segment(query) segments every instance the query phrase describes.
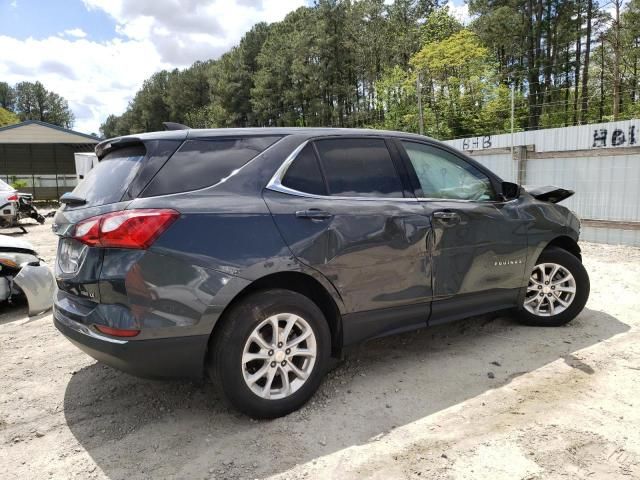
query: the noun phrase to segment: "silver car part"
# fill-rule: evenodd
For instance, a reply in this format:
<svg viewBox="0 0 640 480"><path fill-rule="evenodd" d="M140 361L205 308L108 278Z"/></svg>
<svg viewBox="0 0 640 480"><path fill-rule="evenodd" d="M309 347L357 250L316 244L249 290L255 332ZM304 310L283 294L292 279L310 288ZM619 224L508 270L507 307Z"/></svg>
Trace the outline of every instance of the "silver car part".
<svg viewBox="0 0 640 480"><path fill-rule="evenodd" d="M282 313L268 317L255 328L247 340L242 357L242 369L243 377L248 387L257 395L265 399L282 399L288 397L302 387L312 373L315 364L317 353L317 345L315 335L309 323L300 316L289 313Z"/></svg>
<svg viewBox="0 0 640 480"><path fill-rule="evenodd" d="M563 312L570 306L574 299L576 294L576 282L572 274L566 268L561 265L553 263L544 263L535 266L528 283L527 292L524 303L524 308L529 312L535 315L548 317L557 315Z"/></svg>
<svg viewBox="0 0 640 480"><path fill-rule="evenodd" d="M17 269L21 268L22 265L29 264L40 264L40 259L35 255L26 253L16 252L8 252L0 251L0 270L3 270L4 268Z"/></svg>
<svg viewBox="0 0 640 480"><path fill-rule="evenodd" d="M55 289L55 282L52 272L46 264L42 263L38 266L28 265L24 265L18 274L14 277L14 284L20 288L27 298L29 316L32 316L52 308L53 296Z"/></svg>
<svg viewBox="0 0 640 480"><path fill-rule="evenodd" d="M18 249L27 251L36 252L32 244L20 238L15 237L7 235L0 235L0 247L4 249Z"/></svg>
<svg viewBox="0 0 640 480"><path fill-rule="evenodd" d="M0 302L5 301L9 299L11 295L11 288L9 279L5 277L0 277Z"/></svg>

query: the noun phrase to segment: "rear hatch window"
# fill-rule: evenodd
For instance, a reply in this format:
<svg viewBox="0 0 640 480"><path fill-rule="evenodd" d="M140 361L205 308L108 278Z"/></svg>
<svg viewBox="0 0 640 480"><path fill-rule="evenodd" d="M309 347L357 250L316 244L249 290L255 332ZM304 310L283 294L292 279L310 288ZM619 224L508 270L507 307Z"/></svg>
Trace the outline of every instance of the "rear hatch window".
<svg viewBox="0 0 640 480"><path fill-rule="evenodd" d="M95 168L91 170L73 191L72 195L86 200L84 207L97 206L119 202L141 166L145 153L145 148L140 145L116 150L106 155Z"/></svg>

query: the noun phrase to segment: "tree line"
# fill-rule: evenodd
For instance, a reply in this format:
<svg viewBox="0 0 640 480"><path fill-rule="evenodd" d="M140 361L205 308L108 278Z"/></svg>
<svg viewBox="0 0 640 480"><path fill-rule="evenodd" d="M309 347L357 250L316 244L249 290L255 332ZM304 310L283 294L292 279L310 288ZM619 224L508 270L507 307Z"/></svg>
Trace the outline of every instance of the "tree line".
<svg viewBox="0 0 640 480"><path fill-rule="evenodd" d="M0 82L0 126L16 123L27 120L37 120L68 128L72 128L74 121L74 115L65 99L57 93L47 90L40 81L34 82L19 82L13 86L5 82Z"/></svg>
<svg viewBox="0 0 640 480"><path fill-rule="evenodd" d="M640 115L640 91L638 73L640 54L640 1L550 0L468 0L472 21L465 27L437 0L396 0L388 5L382 0L317 0L313 6L300 8L288 14L282 22L257 24L242 37L241 41L218 59L201 61L184 70L160 71L148 78L122 115L110 115L100 129L105 137L162 129L162 121L180 122L195 127L300 126L373 127L417 132L422 117L426 134L442 139L510 131L512 107L516 131L630 118Z"/></svg>

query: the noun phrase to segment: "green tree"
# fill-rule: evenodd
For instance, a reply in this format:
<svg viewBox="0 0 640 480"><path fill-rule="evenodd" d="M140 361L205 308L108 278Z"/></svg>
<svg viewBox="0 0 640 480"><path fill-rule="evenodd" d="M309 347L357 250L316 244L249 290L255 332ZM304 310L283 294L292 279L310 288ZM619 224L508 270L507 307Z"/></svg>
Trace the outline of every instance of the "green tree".
<svg viewBox="0 0 640 480"><path fill-rule="evenodd" d="M495 93L495 69L490 59L488 49L481 44L477 35L466 28L441 41L427 44L411 58L411 64L415 70L423 75L423 83L428 85L428 104L433 111L437 123L433 129L438 136L465 136L474 134L480 114L488 99L494 100L500 96Z"/></svg>
<svg viewBox="0 0 640 480"><path fill-rule="evenodd" d="M37 120L68 128L72 128L74 121L74 115L65 99L58 94L47 90L41 82L37 81L33 83L29 82L21 82L16 85L14 89L15 97L14 111L22 121L29 120Z"/></svg>
<svg viewBox="0 0 640 480"><path fill-rule="evenodd" d="M377 122L376 126L380 128L403 131L418 131L418 113L416 97L416 84L414 78L405 70L398 65L385 71L381 78L375 83L376 95L379 110L385 112L382 122ZM433 125L433 122L427 122L428 124Z"/></svg>
<svg viewBox="0 0 640 480"><path fill-rule="evenodd" d="M441 41L447 38L463 29L462 24L455 18L451 16L448 5L443 7L433 10L429 15L420 29L420 36L422 45L431 43Z"/></svg>
<svg viewBox="0 0 640 480"><path fill-rule="evenodd" d="M0 82L0 108L11 111L14 109L15 99L15 92L13 88L6 82Z"/></svg>
<svg viewBox="0 0 640 480"><path fill-rule="evenodd" d="M10 111L0 106L0 127L6 126L18 123L20 121L17 115Z"/></svg>
<svg viewBox="0 0 640 480"><path fill-rule="evenodd" d="M389 5L387 14L389 19L389 35L392 40L391 45L391 53L393 60L393 65L397 64L404 68L408 67L410 58L420 47L420 25L431 13L434 9L438 7L438 0L396 0Z"/></svg>

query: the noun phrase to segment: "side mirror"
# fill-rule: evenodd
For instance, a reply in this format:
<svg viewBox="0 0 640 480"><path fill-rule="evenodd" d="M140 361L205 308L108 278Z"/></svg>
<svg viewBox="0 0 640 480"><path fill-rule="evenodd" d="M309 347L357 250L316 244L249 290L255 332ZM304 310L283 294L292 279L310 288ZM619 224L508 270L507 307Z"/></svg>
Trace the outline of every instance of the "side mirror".
<svg viewBox="0 0 640 480"><path fill-rule="evenodd" d="M503 199L507 201L515 199L520 196L520 187L518 184L510 182L502 182L502 195Z"/></svg>

